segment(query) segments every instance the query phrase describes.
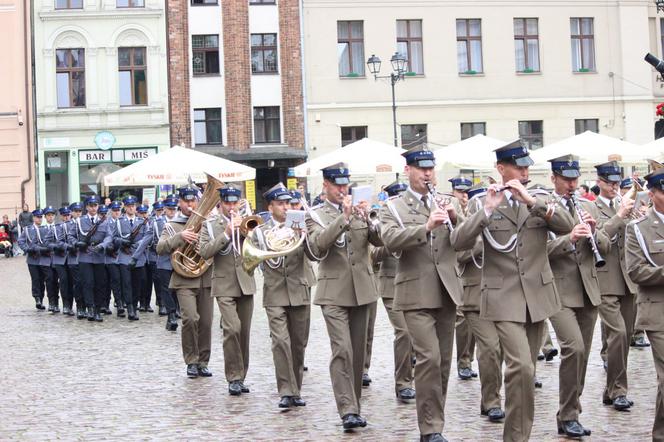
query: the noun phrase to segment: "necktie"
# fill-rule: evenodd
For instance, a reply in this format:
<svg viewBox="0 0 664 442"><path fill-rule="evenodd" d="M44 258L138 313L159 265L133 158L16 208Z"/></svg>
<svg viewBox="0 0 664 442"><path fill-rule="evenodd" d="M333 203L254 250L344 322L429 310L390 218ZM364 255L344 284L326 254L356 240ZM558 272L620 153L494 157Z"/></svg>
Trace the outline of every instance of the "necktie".
<svg viewBox="0 0 664 442"><path fill-rule="evenodd" d="M425 209L429 209L429 208L428 204L429 200L428 196L425 195L421 197L421 200Z"/></svg>
<svg viewBox="0 0 664 442"><path fill-rule="evenodd" d="M574 217L574 207L573 203L571 199L567 199L567 204L568 210Z"/></svg>
<svg viewBox="0 0 664 442"><path fill-rule="evenodd" d="M612 199L609 204L609 207L612 209L614 209L614 202Z"/></svg>
<svg viewBox="0 0 664 442"><path fill-rule="evenodd" d="M130 219L130 225L133 229L134 220L132 219Z"/></svg>

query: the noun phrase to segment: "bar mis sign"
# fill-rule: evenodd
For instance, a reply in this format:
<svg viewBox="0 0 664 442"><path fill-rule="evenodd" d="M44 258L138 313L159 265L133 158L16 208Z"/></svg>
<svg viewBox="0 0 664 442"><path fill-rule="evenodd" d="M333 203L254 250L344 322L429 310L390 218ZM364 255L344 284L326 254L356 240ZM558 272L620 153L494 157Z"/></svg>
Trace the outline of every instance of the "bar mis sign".
<svg viewBox="0 0 664 442"><path fill-rule="evenodd" d="M114 135L110 132L106 131L101 132L97 133L94 139L95 145L101 150L105 151L111 149L115 143L116 139Z"/></svg>

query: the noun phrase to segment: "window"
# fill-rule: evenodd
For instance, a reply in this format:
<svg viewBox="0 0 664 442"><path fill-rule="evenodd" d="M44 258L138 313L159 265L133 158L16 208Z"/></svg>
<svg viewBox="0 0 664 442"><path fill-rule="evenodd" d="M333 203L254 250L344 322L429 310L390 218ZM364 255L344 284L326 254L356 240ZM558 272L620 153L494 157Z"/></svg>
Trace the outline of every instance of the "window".
<svg viewBox="0 0 664 442"><path fill-rule="evenodd" d="M118 48L118 59L120 90L120 106L143 105L147 105L147 70L145 54L146 54L145 48Z"/></svg>
<svg viewBox="0 0 664 442"><path fill-rule="evenodd" d="M265 143L277 143L281 142L280 129L280 111L279 107L254 107L254 141L256 144Z"/></svg>
<svg viewBox="0 0 664 442"><path fill-rule="evenodd" d="M427 140L427 124L415 124L413 125L401 125L401 143L403 148L406 149L422 144L425 144Z"/></svg>
<svg viewBox="0 0 664 442"><path fill-rule="evenodd" d="M458 67L459 73L471 74L483 72L482 57L481 34L481 19L456 19L457 45L457 51Z"/></svg>
<svg viewBox="0 0 664 442"><path fill-rule="evenodd" d="M599 119L575 119L575 134L578 135L584 132L589 131L599 133Z"/></svg>
<svg viewBox="0 0 664 442"><path fill-rule="evenodd" d="M540 120L536 121L518 121L519 136L526 147L530 150L541 148L543 145L543 121Z"/></svg>
<svg viewBox="0 0 664 442"><path fill-rule="evenodd" d="M193 65L193 75L202 75L219 74L219 35L192 35Z"/></svg>
<svg viewBox="0 0 664 442"><path fill-rule="evenodd" d="M422 31L422 20L397 20L397 51L407 57L407 72L411 72L420 75L424 75L423 66L423 54Z"/></svg>
<svg viewBox="0 0 664 442"><path fill-rule="evenodd" d="M278 70L277 45L277 34L251 34L251 59L252 73L276 73Z"/></svg>
<svg viewBox="0 0 664 442"><path fill-rule="evenodd" d="M571 36L572 60L573 72L594 72L596 68L595 63L594 36L594 27L593 18L570 18Z"/></svg>
<svg viewBox="0 0 664 442"><path fill-rule="evenodd" d="M56 52L56 70L57 100L58 108L85 107L85 64L84 49L58 49Z"/></svg>
<svg viewBox="0 0 664 442"><path fill-rule="evenodd" d="M222 144L221 108L209 108L207 109L194 109L194 128L195 144L197 145L212 144Z"/></svg>
<svg viewBox="0 0 664 442"><path fill-rule="evenodd" d="M83 0L55 0L55 9L83 9Z"/></svg>
<svg viewBox="0 0 664 442"><path fill-rule="evenodd" d="M339 75L343 77L350 77L365 76L365 71L364 49L363 34L363 21L337 21L338 39L338 55Z"/></svg>
<svg viewBox="0 0 664 442"><path fill-rule="evenodd" d="M217 5L219 1L215 0L191 0L191 5L194 6L214 5Z"/></svg>
<svg viewBox="0 0 664 442"><path fill-rule="evenodd" d="M249 3L253 5L257 5L264 4L272 5L276 4L276 1L274 0L250 0Z"/></svg>
<svg viewBox="0 0 664 442"><path fill-rule="evenodd" d="M116 0L116 7L119 8L142 8L145 6L144 1L145 0Z"/></svg>
<svg viewBox="0 0 664 442"><path fill-rule="evenodd" d="M486 123L482 122L472 122L468 123L461 123L460 127L461 129L461 140L467 139L479 134L486 135Z"/></svg>
<svg viewBox="0 0 664 442"><path fill-rule="evenodd" d="M349 127L341 127L341 145L342 147L367 137L367 126L353 126Z"/></svg>
<svg viewBox="0 0 664 442"><path fill-rule="evenodd" d="M514 18L514 24L515 51L516 65L516 71L525 73L532 72L540 72L539 55L538 18Z"/></svg>

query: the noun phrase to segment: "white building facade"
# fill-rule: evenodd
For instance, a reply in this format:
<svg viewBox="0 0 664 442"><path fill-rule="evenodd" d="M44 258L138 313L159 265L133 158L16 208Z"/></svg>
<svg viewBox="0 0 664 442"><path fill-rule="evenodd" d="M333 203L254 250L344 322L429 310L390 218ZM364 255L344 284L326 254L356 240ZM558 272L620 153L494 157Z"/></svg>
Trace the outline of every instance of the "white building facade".
<svg viewBox="0 0 664 442"><path fill-rule="evenodd" d="M39 194L40 204L58 205L78 200L92 194L117 197L126 192L142 195L140 188L106 189L101 184L104 175L169 147L167 56L164 0L41 0L34 4L34 32Z"/></svg>

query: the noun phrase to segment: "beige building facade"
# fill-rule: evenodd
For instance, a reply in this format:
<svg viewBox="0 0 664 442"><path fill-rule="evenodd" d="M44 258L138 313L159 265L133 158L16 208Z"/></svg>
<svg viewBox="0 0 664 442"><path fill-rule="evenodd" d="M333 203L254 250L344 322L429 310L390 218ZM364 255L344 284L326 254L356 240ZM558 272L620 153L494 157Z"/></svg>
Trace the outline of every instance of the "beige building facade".
<svg viewBox="0 0 664 442"><path fill-rule="evenodd" d="M391 72L390 58L397 50L409 59L403 81L396 83L398 145L405 147L426 141L431 149L453 143L478 133L504 140L520 137L536 148L590 130L639 144L653 140L656 103L662 100L664 84L642 58L649 51L661 57L664 28L653 1L629 0L607 1L597 0L556 1L544 0L517 0L506 2L459 0L450 1L360 0L309 0L304 3L305 54L308 113L307 123L310 159L364 136L392 144L393 123L389 80L375 80L365 63L373 53L382 59L381 76Z"/></svg>
<svg viewBox="0 0 664 442"><path fill-rule="evenodd" d="M0 67L0 84L2 88L0 95L0 216L7 214L12 220L23 205L27 203L32 211L35 205L34 155L32 107L32 86L30 64L31 51L30 44L30 27L29 2L18 0L0 0L0 27L3 36L0 40L0 51L3 55L2 67Z"/></svg>

